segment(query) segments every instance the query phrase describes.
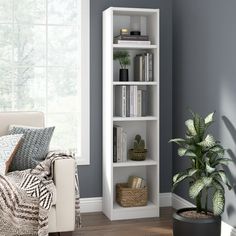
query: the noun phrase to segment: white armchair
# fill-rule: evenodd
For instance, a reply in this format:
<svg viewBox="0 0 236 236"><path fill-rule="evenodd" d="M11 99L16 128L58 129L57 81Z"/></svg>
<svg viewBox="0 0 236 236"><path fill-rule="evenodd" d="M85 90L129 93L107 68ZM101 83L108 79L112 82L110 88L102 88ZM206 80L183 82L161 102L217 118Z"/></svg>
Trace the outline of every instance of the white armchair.
<svg viewBox="0 0 236 236"><path fill-rule="evenodd" d="M57 160L54 165L54 180L56 187L56 203L52 207L49 216L49 232L59 232L74 231L75 225L75 179L74 177L75 161L71 159L66 160ZM0 112L0 136L8 134L9 125L15 124L16 125L21 125L37 127L44 127L44 114L41 112Z"/></svg>

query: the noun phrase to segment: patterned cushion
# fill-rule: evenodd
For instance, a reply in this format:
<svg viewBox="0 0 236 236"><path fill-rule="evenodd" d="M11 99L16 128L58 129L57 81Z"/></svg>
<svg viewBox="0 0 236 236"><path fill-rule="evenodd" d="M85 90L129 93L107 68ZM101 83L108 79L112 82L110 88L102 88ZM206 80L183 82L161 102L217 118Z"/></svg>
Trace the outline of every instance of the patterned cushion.
<svg viewBox="0 0 236 236"><path fill-rule="evenodd" d="M15 156L10 166L10 171L21 170L30 169L35 168L38 163L44 160L48 152L49 147L52 135L55 127L52 127L40 129L35 129L19 127L13 127L9 132L9 134L24 134L21 145L17 151Z"/></svg>
<svg viewBox="0 0 236 236"><path fill-rule="evenodd" d="M0 137L0 174L4 175L8 172L9 168L15 153L18 147L23 134L18 134L14 135L8 135Z"/></svg>

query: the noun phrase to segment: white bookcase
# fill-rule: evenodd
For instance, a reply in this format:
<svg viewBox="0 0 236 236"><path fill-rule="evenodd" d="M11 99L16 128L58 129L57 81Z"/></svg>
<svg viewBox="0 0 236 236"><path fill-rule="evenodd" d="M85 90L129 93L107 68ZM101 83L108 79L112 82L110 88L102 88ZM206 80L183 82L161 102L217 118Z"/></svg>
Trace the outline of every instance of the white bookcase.
<svg viewBox="0 0 236 236"><path fill-rule="evenodd" d="M103 213L111 220L130 219L134 218L159 217L159 146L159 134L160 130L159 125L159 90L160 86L159 73L159 51L160 47L159 36L159 9L125 8L119 8L111 7L103 12ZM144 87L149 94L148 99L149 112L148 116L136 117L118 117L114 116L114 95L115 87L120 85L135 85ZM128 149L132 148L134 138L136 134L140 134L145 141L148 154L146 161L133 161L129 160L126 162L113 163L113 125L121 126L127 134L128 145ZM136 175L145 179L148 187L148 205L141 207L122 207L117 204L115 199L116 197L115 187L117 183L127 182L129 175ZM130 28L130 22L133 17L140 17L141 35L148 35L152 45L125 45L113 44L113 37L119 34L120 28ZM152 52L154 56L154 80L150 82L143 81L139 82L133 80L133 60L134 56L143 52ZM127 50L131 57L131 64L129 68L129 82L120 82L118 76L119 67L113 60L113 52L116 50Z"/></svg>

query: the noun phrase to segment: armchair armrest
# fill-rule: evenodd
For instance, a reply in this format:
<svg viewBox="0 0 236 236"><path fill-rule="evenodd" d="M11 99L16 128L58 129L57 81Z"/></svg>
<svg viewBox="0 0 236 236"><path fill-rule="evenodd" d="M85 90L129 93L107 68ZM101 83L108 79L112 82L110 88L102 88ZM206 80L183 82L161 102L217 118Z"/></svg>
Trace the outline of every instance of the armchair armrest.
<svg viewBox="0 0 236 236"><path fill-rule="evenodd" d="M68 231L73 231L75 227L75 175L74 177L75 171L75 161L72 159L63 159L59 160L56 160L54 164L54 182L56 186L57 195L56 206L56 220L57 228L59 232Z"/></svg>

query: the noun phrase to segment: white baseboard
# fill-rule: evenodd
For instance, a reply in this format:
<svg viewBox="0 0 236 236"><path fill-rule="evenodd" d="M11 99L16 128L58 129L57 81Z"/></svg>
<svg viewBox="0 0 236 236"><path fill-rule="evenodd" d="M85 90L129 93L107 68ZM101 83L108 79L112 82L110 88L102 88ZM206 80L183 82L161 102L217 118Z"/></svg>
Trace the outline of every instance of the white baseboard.
<svg viewBox="0 0 236 236"><path fill-rule="evenodd" d="M189 207L194 207L195 205L186 200L179 196L173 193L172 196L172 207L176 209L184 208ZM236 229L230 225L222 221L221 228L221 236L236 236Z"/></svg>
<svg viewBox="0 0 236 236"><path fill-rule="evenodd" d="M93 198L81 198L80 200L80 204L81 212L84 213L97 212L101 212L102 210L102 197L97 197ZM160 196L160 207L167 207L172 205L172 193L161 193Z"/></svg>
<svg viewBox="0 0 236 236"><path fill-rule="evenodd" d="M82 213L99 212L103 211L102 210L102 197L95 197L93 198L81 198L80 201L80 208Z"/></svg>
<svg viewBox="0 0 236 236"><path fill-rule="evenodd" d="M160 207L167 207L172 206L172 193L160 193Z"/></svg>

